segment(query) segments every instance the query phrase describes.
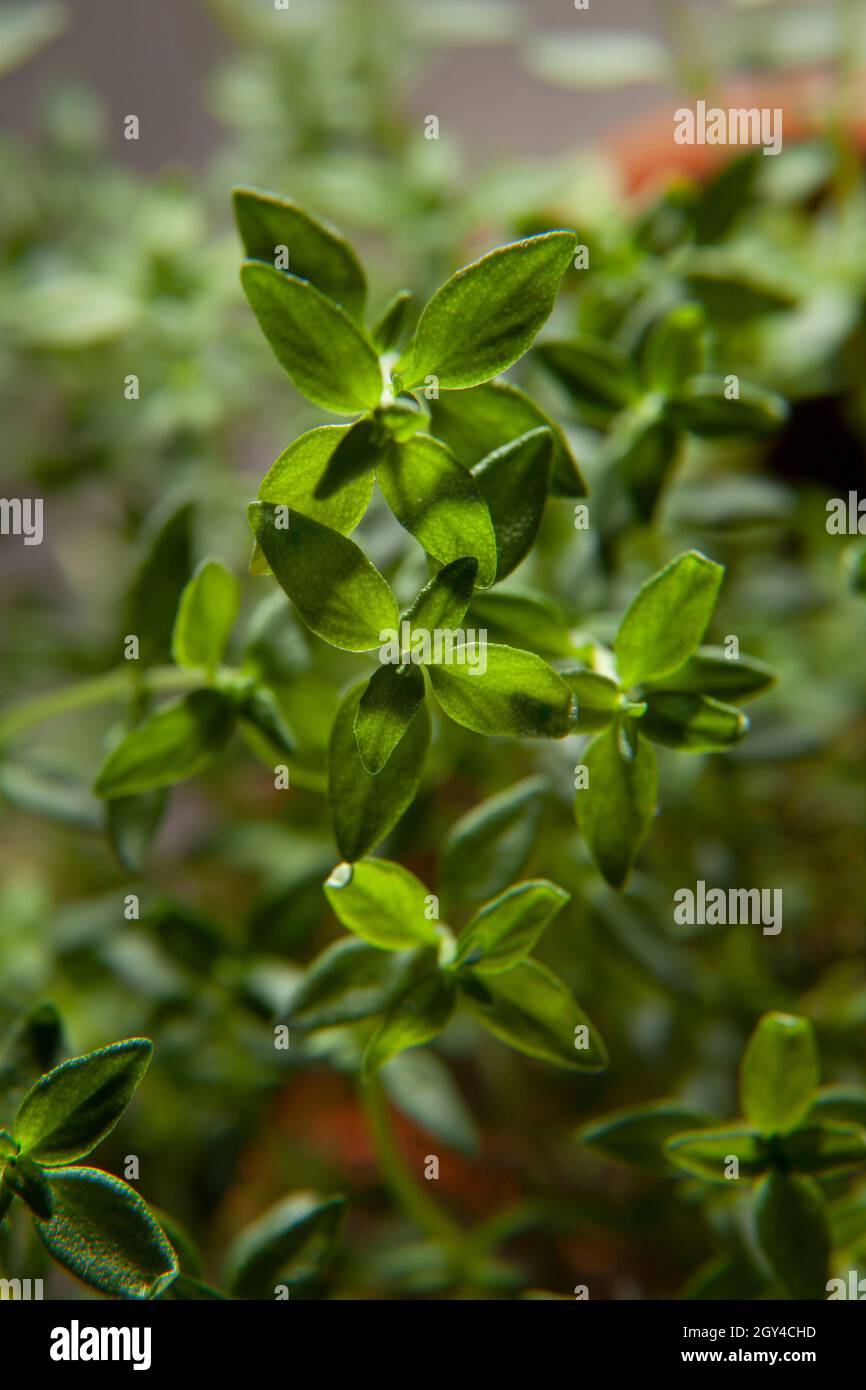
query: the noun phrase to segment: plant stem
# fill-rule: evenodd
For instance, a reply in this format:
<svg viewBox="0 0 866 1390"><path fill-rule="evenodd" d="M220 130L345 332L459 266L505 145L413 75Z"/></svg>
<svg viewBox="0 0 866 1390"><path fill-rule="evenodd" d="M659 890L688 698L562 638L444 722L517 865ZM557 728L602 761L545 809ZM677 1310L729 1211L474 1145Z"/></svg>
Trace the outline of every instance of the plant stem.
<svg viewBox="0 0 866 1390"><path fill-rule="evenodd" d="M36 725L62 715L141 692L155 693L194 688L203 684L205 677L201 671L183 670L173 666L156 667L145 673L137 673L131 662L106 674L23 702L0 714L0 745Z"/></svg>
<svg viewBox="0 0 866 1390"><path fill-rule="evenodd" d="M462 1244L463 1236L460 1226L427 1193L407 1167L398 1147L389 1116L387 1101L380 1080L374 1076L362 1089L361 1096L372 1134L379 1164L383 1177L408 1216L424 1231L453 1249Z"/></svg>

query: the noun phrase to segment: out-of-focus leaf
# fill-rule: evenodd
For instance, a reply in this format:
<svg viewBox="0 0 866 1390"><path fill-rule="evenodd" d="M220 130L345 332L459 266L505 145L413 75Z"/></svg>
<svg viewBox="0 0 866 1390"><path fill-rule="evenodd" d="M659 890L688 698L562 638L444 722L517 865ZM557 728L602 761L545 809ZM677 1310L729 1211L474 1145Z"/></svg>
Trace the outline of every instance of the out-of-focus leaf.
<svg viewBox="0 0 866 1390"><path fill-rule="evenodd" d="M743 1112L752 1124L765 1135L786 1134L793 1130L808 1112L819 1080L817 1053L813 1028L808 1019L780 1013L768 1013L760 1020L750 1040L742 1063L740 1075L740 1093Z"/></svg>
<svg viewBox="0 0 866 1390"><path fill-rule="evenodd" d="M129 732L110 752L99 770L94 786L96 794L105 798L124 797L154 790L192 777L211 765L220 755L230 739L236 725L236 708L231 700L214 690L199 690L178 700L166 703Z"/></svg>
<svg viewBox="0 0 866 1390"><path fill-rule="evenodd" d="M461 973L461 996L464 1004L478 1021L496 1037L522 1053L571 1070L597 1072L607 1065L606 1049L600 1037L563 982L535 960L524 960L503 974L478 976L470 970Z"/></svg>
<svg viewBox="0 0 866 1390"><path fill-rule="evenodd" d="M618 1111L584 1127L578 1134L580 1142L604 1156L662 1176L671 1176L672 1162L665 1149L665 1142L675 1135L710 1124L712 1117L678 1101L661 1101Z"/></svg>
<svg viewBox="0 0 866 1390"><path fill-rule="evenodd" d="M231 1247L226 1261L225 1282L234 1297L242 1299L273 1299L277 1286L286 1285L289 1291L302 1294L312 1289L323 1277L335 1251L346 1207L345 1197L339 1196L324 1198L312 1193L298 1193L286 1198L241 1232Z"/></svg>

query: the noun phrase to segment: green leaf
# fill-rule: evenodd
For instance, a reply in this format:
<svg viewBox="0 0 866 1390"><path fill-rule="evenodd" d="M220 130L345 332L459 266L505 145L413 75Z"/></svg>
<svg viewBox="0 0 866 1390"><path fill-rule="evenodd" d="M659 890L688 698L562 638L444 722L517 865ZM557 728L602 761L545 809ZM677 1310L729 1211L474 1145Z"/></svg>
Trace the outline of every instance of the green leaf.
<svg viewBox="0 0 866 1390"><path fill-rule="evenodd" d="M372 479L373 471L383 458L388 441L388 434L379 420L379 411L375 415L364 415L354 422L337 446L315 488L314 497L315 501L327 501L361 479ZM308 506L298 508L308 514L314 514Z"/></svg>
<svg viewBox="0 0 866 1390"><path fill-rule="evenodd" d="M413 293L404 289L396 293L388 302L371 334L373 343L378 351L383 354L395 349L401 337L414 301Z"/></svg>
<svg viewBox="0 0 866 1390"><path fill-rule="evenodd" d="M674 1166L710 1182L729 1182L734 1180L726 1175L726 1165L731 1157L737 1157L739 1168L739 1179L753 1181L767 1171L771 1162L767 1147L760 1134L741 1123L694 1132L677 1134L665 1143L665 1153Z"/></svg>
<svg viewBox="0 0 866 1390"><path fill-rule="evenodd" d="M457 461L443 443L426 434L417 434L403 443L393 443L377 468L377 480L389 506L402 525L442 564L470 555L478 560L478 584L484 588L493 581L496 573L496 540L489 510L473 477Z"/></svg>
<svg viewBox="0 0 866 1390"><path fill-rule="evenodd" d="M342 1196L325 1198L306 1192L287 1197L242 1231L233 1244L227 1257L225 1279L230 1292L238 1299L273 1299L277 1287L285 1284L290 1292L306 1293L321 1280L334 1254L344 1217L346 1202Z"/></svg>
<svg viewBox="0 0 866 1390"><path fill-rule="evenodd" d="M532 951L553 918L570 899L570 894L555 884L546 880L532 880L514 885L478 911L460 933L452 965L455 969L469 965L479 975L497 974L511 969Z"/></svg>
<svg viewBox="0 0 866 1390"><path fill-rule="evenodd" d="M507 381L492 381L469 391L442 392L430 402L434 434L445 442L465 468L471 468L482 459L519 436L541 427L549 428L553 437L554 446L551 486L552 493L570 497L586 496L587 487L562 429L538 404L516 386Z"/></svg>
<svg viewBox="0 0 866 1390"><path fill-rule="evenodd" d="M233 702L218 691L203 689L163 705L134 728L111 750L99 770L94 786L97 795L108 798L129 796L188 779L210 766L224 750L235 728L236 712Z"/></svg>
<svg viewBox="0 0 866 1390"><path fill-rule="evenodd" d="M785 1138L784 1145L785 1157L793 1171L823 1177L835 1177L848 1175L866 1170L866 1133L860 1126L835 1123L826 1123L815 1127L799 1128Z"/></svg>
<svg viewBox="0 0 866 1390"><path fill-rule="evenodd" d="M429 970L431 959L429 951L399 952L381 949L350 936L333 943L311 963L289 1005L288 1016L293 1026L311 1030L338 1026L384 1013L423 963Z"/></svg>
<svg viewBox="0 0 866 1390"><path fill-rule="evenodd" d="M0 1062L0 1098L8 1103L13 1092L26 1092L34 1076L40 1076L54 1066L63 1049L63 1024L56 1006L49 1001L42 1001L28 1009L4 1038Z"/></svg>
<svg viewBox="0 0 866 1390"><path fill-rule="evenodd" d="M350 651L366 651L381 645L383 631L396 629L399 617L396 601L386 581L355 542L303 514L268 502L253 502L249 508L250 524L275 577L309 628L331 645Z"/></svg>
<svg viewBox="0 0 866 1390"><path fill-rule="evenodd" d="M618 428L611 436L605 451L605 458L609 467L615 468L640 520L650 522L667 481L679 458L681 435L666 419L634 419L628 416L622 429Z"/></svg>
<svg viewBox="0 0 866 1390"><path fill-rule="evenodd" d="M741 741L749 729L749 718L737 708L703 695L680 692L659 691L646 693L646 711L641 721L641 733L656 742L669 747L694 751L712 751L726 749Z"/></svg>
<svg viewBox="0 0 866 1390"><path fill-rule="evenodd" d="M238 228L248 257L274 265L278 248L285 246L288 251L288 270L292 275L310 283L361 322L367 289L364 272L351 246L336 230L290 201L253 188L239 187L233 190L233 205Z"/></svg>
<svg viewBox="0 0 866 1390"><path fill-rule="evenodd" d="M427 945L435 946L439 938L435 923L427 917L428 891L425 885L400 864L380 859L366 859L354 864L344 863L336 866L324 886L325 895L343 926L371 944L385 950L398 950Z"/></svg>
<svg viewBox="0 0 866 1390"><path fill-rule="evenodd" d="M278 361L303 395L321 408L340 414L359 413L378 405L383 386L378 358L366 338L344 310L309 283L258 261L245 261L241 271L242 284L253 312Z"/></svg>
<svg viewBox="0 0 866 1390"><path fill-rule="evenodd" d="M24 1156L17 1156L9 1159L2 1173L4 1183L9 1190L26 1204L35 1217L45 1220L50 1220L53 1209L52 1195L47 1176L39 1166Z"/></svg>
<svg viewBox="0 0 866 1390"><path fill-rule="evenodd" d="M700 646L685 665L659 682L646 682L647 690L658 689L702 694L731 703L758 695L775 684L776 676L769 666L752 658L744 657L729 658L722 646Z"/></svg>
<svg viewBox="0 0 866 1390"><path fill-rule="evenodd" d="M535 960L524 960L502 975L478 977L470 970L460 975L462 1001L478 1022L499 1039L522 1053L568 1069L580 1071L600 1071L607 1065L607 1054L602 1040L563 982Z"/></svg>
<svg viewBox="0 0 866 1390"><path fill-rule="evenodd" d="M509 588L506 592L489 590L474 596L470 611L470 625L487 629L492 640L532 651L539 655L550 658L571 656L575 649L571 637L567 616L552 599L530 590Z"/></svg>
<svg viewBox="0 0 866 1390"><path fill-rule="evenodd" d="M331 464L349 435L355 435L360 427L369 427L371 423L366 416L352 425L323 426L304 433L283 451L263 479L258 492L258 500L286 506L346 536L359 524L367 510L373 489L373 470L378 454L370 454L367 472L343 480L339 489L322 498L319 487L332 476ZM261 573L267 569L263 562L254 560L250 572Z"/></svg>
<svg viewBox="0 0 866 1390"><path fill-rule="evenodd" d="M414 716L425 697L425 687L423 675L418 666L410 664L403 665L383 664L371 677L360 702L354 728L359 755L367 771L372 774L379 773L408 729Z"/></svg>
<svg viewBox="0 0 866 1390"><path fill-rule="evenodd" d="M147 1039L133 1038L64 1062L40 1079L20 1102L14 1122L14 1136L22 1153L44 1165L64 1165L85 1156L111 1132L126 1109L150 1062L153 1046Z"/></svg>
<svg viewBox="0 0 866 1390"><path fill-rule="evenodd" d="M524 868L536 843L549 790L547 780L542 777L530 777L476 805L452 826L443 843L440 864L440 875L444 890L464 901L484 901L510 884Z"/></svg>
<svg viewBox="0 0 866 1390"><path fill-rule="evenodd" d="M450 1147L471 1156L476 1156L480 1147L478 1131L471 1112L448 1068L431 1049L416 1049L404 1052L392 1059L383 1072L381 1080L390 1102L424 1130L441 1139Z"/></svg>
<svg viewBox="0 0 866 1390"><path fill-rule="evenodd" d="M793 1299L824 1299L826 1295L827 1268L830 1250L826 1207L819 1189L812 1179L770 1173L756 1194L755 1218L758 1241L774 1275Z"/></svg>
<svg viewBox="0 0 866 1390"><path fill-rule="evenodd" d="M172 652L175 663L181 667L213 670L222 660L239 610L240 588L237 578L218 560L202 560L182 593L172 637Z"/></svg>
<svg viewBox="0 0 866 1390"><path fill-rule="evenodd" d="M51 1220L33 1222L43 1245L58 1263L91 1287L112 1298L154 1298L166 1288L179 1272L178 1258L143 1200L130 1186L109 1174L89 1168L67 1167L49 1170L53 1209Z"/></svg>
<svg viewBox="0 0 866 1390"><path fill-rule="evenodd" d="M468 388L486 382L513 364L526 352L553 308L561 280L572 261L576 244L575 233L559 229L502 247L458 271L437 291L422 313L415 335L413 359L404 383L409 387L436 376L440 389Z"/></svg>
<svg viewBox="0 0 866 1390"><path fill-rule="evenodd" d="M436 631L453 630L459 628L473 595L478 569L478 561L473 557L463 557L455 560L442 568L418 594L402 617L410 626L410 644L412 630L417 629L430 634Z"/></svg>
<svg viewBox="0 0 866 1390"><path fill-rule="evenodd" d="M432 664L427 667L435 694L446 713L458 723L476 732L493 736L562 738L571 730L573 696L562 678L533 653L497 644L488 644L483 649L476 638L475 648L470 644L455 648L452 664ZM487 669L481 670L478 659L484 653Z"/></svg>
<svg viewBox="0 0 866 1390"><path fill-rule="evenodd" d="M162 788L132 796L114 798L105 803L105 826L108 839L119 862L130 873L141 874L149 850L161 824L169 800L167 791Z"/></svg>
<svg viewBox="0 0 866 1390"><path fill-rule="evenodd" d="M588 669L581 668L574 670L562 670L561 675L577 698L577 720L574 730L590 732L606 728L611 722L620 704L621 693L617 683L601 673Z"/></svg>
<svg viewBox="0 0 866 1390"><path fill-rule="evenodd" d="M710 1117L695 1108L674 1100L632 1107L607 1116L582 1128L578 1135L579 1141L603 1156L661 1176L671 1176L673 1162L665 1149L665 1142L674 1136L710 1123Z"/></svg>
<svg viewBox="0 0 866 1390"><path fill-rule="evenodd" d="M428 432L430 424L430 414L425 401L423 405L416 394L404 393L395 398L390 404L380 404L375 413L375 420L396 442L404 442L420 431Z"/></svg>
<svg viewBox="0 0 866 1390"><path fill-rule="evenodd" d="M624 886L638 851L648 835L656 809L658 793L658 778L656 758L652 745L617 721L592 741L583 758L588 774L588 786L576 792L575 811L579 827L599 868L609 884L618 889Z"/></svg>
<svg viewBox="0 0 866 1390"><path fill-rule="evenodd" d="M647 340L642 360L643 372L649 389L674 396L688 380L703 371L705 359L706 314L702 306L695 303L684 303L674 306L653 325Z"/></svg>
<svg viewBox="0 0 866 1390"><path fill-rule="evenodd" d="M592 337L578 337L565 341L549 341L540 345L537 351L540 362L566 390L588 423L602 427L607 425L612 417L634 402L638 397L640 389L634 369L629 359L610 344Z"/></svg>
<svg viewBox="0 0 866 1390"><path fill-rule="evenodd" d="M821 1123L835 1121L853 1124L866 1130L866 1088L857 1086L834 1085L819 1088L816 1092L809 1110L804 1120L804 1124Z"/></svg>
<svg viewBox="0 0 866 1390"><path fill-rule="evenodd" d="M684 385L670 404L669 411L672 421L689 432L705 438L759 438L774 432L786 423L790 413L787 402L777 394L743 382L738 385L738 398L726 399L727 379L719 376L697 376Z"/></svg>
<svg viewBox="0 0 866 1390"><path fill-rule="evenodd" d="M368 1079L392 1058L409 1048L424 1044L440 1033L451 1019L457 990L453 979L438 970L433 970L409 986L395 1001L366 1048L363 1061L363 1076Z"/></svg>
<svg viewBox="0 0 866 1390"><path fill-rule="evenodd" d="M781 1013L768 1013L761 1018L749 1042L740 1070L740 1095L743 1114L765 1135L786 1134L793 1130L809 1111L819 1079L817 1052L812 1025L807 1019Z"/></svg>
<svg viewBox="0 0 866 1390"><path fill-rule="evenodd" d="M502 580L519 565L531 548L541 521L548 492L553 451L553 436L545 427L522 436L484 458L471 471L489 509L495 537L496 553L496 582Z"/></svg>
<svg viewBox="0 0 866 1390"><path fill-rule="evenodd" d="M144 529L144 550L130 585L123 607L123 635L134 634L139 638L139 659L144 667L170 658L173 631L179 600L193 565L192 536L194 509L191 502L186 501L173 507L166 517L162 504L149 516Z"/></svg>
<svg viewBox="0 0 866 1390"><path fill-rule="evenodd" d="M657 680L683 666L699 645L715 608L724 569L693 549L677 557L643 585L629 607L619 627L614 646L622 687L627 688L646 680Z"/></svg>
<svg viewBox="0 0 866 1390"><path fill-rule="evenodd" d="M239 709L241 731L257 756L268 766L292 756L297 752L294 739L286 725L278 702L273 692L265 687L259 687L244 700Z"/></svg>
<svg viewBox="0 0 866 1390"><path fill-rule="evenodd" d="M417 793L431 732L430 719L425 704L420 707L385 767L375 776L366 772L359 755L354 732L354 725L362 692L366 685L362 682L351 689L342 700L333 724L328 753L328 800L335 837L341 854L350 862L360 859L383 840L400 819Z"/></svg>

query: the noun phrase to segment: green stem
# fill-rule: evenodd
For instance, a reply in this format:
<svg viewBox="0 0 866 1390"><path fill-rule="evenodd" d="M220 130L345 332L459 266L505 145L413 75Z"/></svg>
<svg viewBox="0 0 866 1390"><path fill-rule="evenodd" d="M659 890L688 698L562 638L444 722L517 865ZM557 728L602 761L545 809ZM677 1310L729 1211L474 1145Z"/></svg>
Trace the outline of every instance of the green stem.
<svg viewBox="0 0 866 1390"><path fill-rule="evenodd" d="M386 1182L408 1216L426 1233L455 1250L462 1242L463 1236L460 1226L428 1194L407 1167L398 1147L390 1120L387 1101L380 1081L375 1076L362 1089L362 1100L368 1119L381 1172Z"/></svg>
<svg viewBox="0 0 866 1390"><path fill-rule="evenodd" d="M180 691L200 686L206 679L201 671L183 670L173 666L157 667L139 674L132 662L106 674L29 700L0 713L0 745L34 726L60 716L117 699L127 698L142 691L157 693L175 690Z"/></svg>

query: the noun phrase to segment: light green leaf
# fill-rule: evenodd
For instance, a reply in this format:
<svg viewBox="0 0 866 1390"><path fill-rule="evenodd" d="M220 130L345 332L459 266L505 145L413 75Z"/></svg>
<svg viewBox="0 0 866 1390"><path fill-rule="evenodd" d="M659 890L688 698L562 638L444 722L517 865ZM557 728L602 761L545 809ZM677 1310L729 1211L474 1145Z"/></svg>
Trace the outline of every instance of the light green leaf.
<svg viewBox="0 0 866 1390"><path fill-rule="evenodd" d="M619 627L614 646L622 687L627 688L646 680L656 680L679 669L693 654L700 643L715 608L724 570L699 552L693 550L681 554L644 584L629 607Z"/></svg>
<svg viewBox="0 0 866 1390"><path fill-rule="evenodd" d="M518 437L540 427L547 427L551 432L554 443L551 490L554 494L572 497L586 496L587 488L563 430L540 406L518 387L507 381L492 381L468 391L443 391L431 403L433 433L447 444L465 468L471 468L483 458Z"/></svg>
<svg viewBox="0 0 866 1390"><path fill-rule="evenodd" d="M790 411L785 399L777 394L744 382L739 383L737 398L726 398L727 379L719 376L697 376L683 386L670 403L669 414L674 424L704 438L759 438L779 430L789 417Z"/></svg>
<svg viewBox="0 0 866 1390"><path fill-rule="evenodd" d="M588 423L604 427L610 419L635 401L640 393L640 386L633 366L627 357L611 345L599 339L585 336L562 341L546 341L538 347L538 359L566 390Z"/></svg>
<svg viewBox="0 0 866 1390"><path fill-rule="evenodd" d="M346 1208L346 1200L341 1196L323 1198L313 1193L299 1193L284 1199L240 1233L230 1249L226 1263L225 1281L233 1297L241 1299L273 1299L277 1285L286 1285L290 1292L307 1292L322 1278L333 1256Z"/></svg>
<svg viewBox="0 0 866 1390"><path fill-rule="evenodd" d="M819 1079L817 1052L812 1025L807 1019L781 1013L767 1013L759 1022L749 1042L740 1070L740 1094L743 1113L764 1135L786 1134L793 1130L809 1111Z"/></svg>
<svg viewBox="0 0 866 1390"><path fill-rule="evenodd" d="M505 973L481 978L469 970L460 975L462 1001L475 1018L497 1038L525 1054L571 1070L597 1072L607 1066L607 1054L602 1040L563 982L535 960L523 960Z"/></svg>
<svg viewBox="0 0 866 1390"><path fill-rule="evenodd" d="M575 233L559 229L502 247L458 271L439 289L423 310L414 339L414 356L404 383L409 387L422 383L430 376L436 377L440 389L473 387L487 381L509 367L525 353L552 310L562 278L571 263L576 244Z"/></svg>
<svg viewBox="0 0 866 1390"><path fill-rule="evenodd" d="M674 1100L657 1102L621 1110L583 1127L578 1134L579 1141L603 1156L661 1176L672 1176L672 1162L665 1149L665 1142L674 1136L711 1122L711 1117L695 1108Z"/></svg>
<svg viewBox="0 0 866 1390"><path fill-rule="evenodd" d="M514 885L478 911L460 933L452 968L471 966L478 975L497 974L510 969L531 952L553 918L570 899L570 894L555 884L546 880L534 880Z"/></svg>
<svg viewBox="0 0 866 1390"><path fill-rule="evenodd" d="M592 732L606 728L611 722L620 703L621 693L616 683L608 677L591 669L563 670L561 674L577 698L577 714L576 731Z"/></svg>
<svg viewBox="0 0 866 1390"><path fill-rule="evenodd" d="M757 1191L755 1205L755 1222L759 1244L776 1278L794 1299L825 1299L830 1244L826 1207L820 1190L812 1179L771 1173Z"/></svg>
<svg viewBox="0 0 866 1390"><path fill-rule="evenodd" d="M149 1064L154 1049L148 1039L133 1038L64 1062L38 1080L19 1105L14 1122L14 1136L22 1153L45 1165L64 1165L85 1156L109 1134L125 1111Z"/></svg>
<svg viewBox="0 0 866 1390"><path fill-rule="evenodd" d="M0 13L0 75L10 72L26 62L63 31L67 22L64 6L51 0L27 0L27 3L4 5Z"/></svg>
<svg viewBox="0 0 866 1390"><path fill-rule="evenodd" d="M278 248L285 246L288 252L287 271L302 280L309 282L358 320L362 320L367 288L364 272L351 246L336 230L289 200L252 188L240 187L233 190L233 205L238 228L248 257L274 265Z"/></svg>
<svg viewBox="0 0 866 1390"><path fill-rule="evenodd" d="M410 649L411 645L411 632L415 629L431 635L438 631L453 631L460 626L472 598L478 570L478 561L473 557L463 557L455 560L442 568L418 594L402 617L410 626Z"/></svg>
<svg viewBox="0 0 866 1390"><path fill-rule="evenodd" d="M427 667L435 695L447 714L458 723L478 733L495 736L562 738L571 730L573 696L562 678L533 653L497 644L487 644L484 649L477 638L475 642L455 648L452 664L432 664ZM481 664L482 656L487 664L482 673Z"/></svg>
<svg viewBox="0 0 866 1390"><path fill-rule="evenodd" d="M665 313L653 326L648 337L642 360L643 373L650 389L672 396L683 389L689 379L703 371L706 353L705 348L706 315L702 305L689 302L676 305Z"/></svg>
<svg viewBox="0 0 866 1390"><path fill-rule="evenodd" d="M444 889L464 901L484 901L512 882L523 870L534 848L539 832L549 788L544 777L530 777L476 805L453 825L442 846L440 874Z"/></svg>
<svg viewBox="0 0 866 1390"><path fill-rule="evenodd" d="M210 766L224 750L235 728L237 712L232 701L217 691L198 690L180 699L166 703L129 732L110 752L99 770L94 786L97 795L108 798L133 795L188 779Z"/></svg>
<svg viewBox="0 0 866 1390"><path fill-rule="evenodd" d="M403 526L442 564L470 555L478 560L477 583L484 588L493 581L496 573L496 540L489 510L473 477L457 461L443 443L426 434L417 434L401 444L393 443L377 469L377 479L389 506Z"/></svg>
<svg viewBox="0 0 866 1390"><path fill-rule="evenodd" d="M583 761L588 771L588 786L576 792L575 810L579 827L600 870L609 884L618 889L624 886L638 851L649 833L657 805L658 781L656 757L652 745L618 722L612 725L595 739L584 754Z"/></svg>
<svg viewBox="0 0 866 1390"><path fill-rule="evenodd" d="M399 618L396 601L385 579L353 541L301 513L269 503L257 502L250 504L249 513L252 529L277 581L311 630L334 646L351 651L366 651L381 645L383 631L396 628Z"/></svg>
<svg viewBox="0 0 866 1390"><path fill-rule="evenodd" d="M159 829L168 804L169 797L166 789L163 788L127 797L114 798L105 803L105 829L112 848L120 863L128 872L135 874L141 873L152 843Z"/></svg>
<svg viewBox="0 0 866 1390"><path fill-rule="evenodd" d="M374 672L360 701L355 722L355 734L359 754L367 771L372 774L379 773L408 729L414 716L425 697L424 677L418 666L411 664L400 666L385 663Z"/></svg>
<svg viewBox="0 0 866 1390"><path fill-rule="evenodd" d="M179 1273L177 1257L144 1201L129 1185L110 1175L90 1168L66 1167L48 1171L54 1211L50 1220L33 1222L42 1244L59 1264L91 1287L112 1298L151 1299L161 1293Z"/></svg>
<svg viewBox="0 0 866 1390"><path fill-rule="evenodd" d="M379 362L374 350L345 310L306 281L259 261L245 261L241 271L242 285L262 330L276 356L300 392L316 405L339 414L360 413L377 405L383 389Z"/></svg>
<svg viewBox="0 0 866 1390"><path fill-rule="evenodd" d="M440 1033L450 1020L454 1008L456 989L453 979L437 969L411 984L397 999L366 1047L363 1063L363 1075L368 1079L392 1058L409 1048L424 1044Z"/></svg>
<svg viewBox="0 0 866 1390"><path fill-rule="evenodd" d="M366 772L359 755L354 732L354 725L362 692L366 684L362 682L351 689L342 701L333 724L328 753L328 801L335 837L341 854L349 861L358 860L379 844L398 822L417 794L431 732L430 719L425 705L419 707L406 733L381 772L374 776Z"/></svg>
<svg viewBox="0 0 866 1390"><path fill-rule="evenodd" d="M239 610L240 588L237 578L218 560L208 559L201 562L182 592L172 639L172 651L175 662L181 667L214 669L222 660Z"/></svg>
<svg viewBox="0 0 866 1390"><path fill-rule="evenodd" d="M497 560L495 581L501 581L518 566L531 548L541 521L548 492L553 451L553 435L544 427L522 436L484 458L471 471L489 510L494 529Z"/></svg>
<svg viewBox="0 0 866 1390"><path fill-rule="evenodd" d="M428 891L425 885L400 864L380 859L366 859L354 864L344 863L336 866L324 886L324 892L333 910L343 925L359 937L384 950L399 950L426 945L436 946L439 938L435 923L427 917Z"/></svg>
<svg viewBox="0 0 866 1390"><path fill-rule="evenodd" d="M760 1134L742 1123L688 1133L680 1133L668 1140L665 1146L665 1154L675 1166L706 1181L723 1183L733 1181L726 1170L730 1157L737 1157L739 1178L745 1181L753 1181L767 1171L771 1161L767 1147Z"/></svg>
<svg viewBox="0 0 866 1390"><path fill-rule="evenodd" d="M428 952L399 952L380 949L354 937L348 937L333 943L311 963L289 1005L288 1016L293 1026L311 1030L339 1026L385 1012L398 994L403 992L415 972L424 964L425 974L433 960Z"/></svg>
<svg viewBox="0 0 866 1390"><path fill-rule="evenodd" d="M737 708L703 695L680 692L646 692L646 711L641 721L641 733L656 742L669 747L693 751L709 751L722 750L738 743L748 733L749 718Z"/></svg>

